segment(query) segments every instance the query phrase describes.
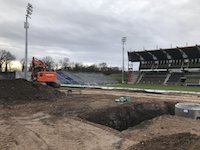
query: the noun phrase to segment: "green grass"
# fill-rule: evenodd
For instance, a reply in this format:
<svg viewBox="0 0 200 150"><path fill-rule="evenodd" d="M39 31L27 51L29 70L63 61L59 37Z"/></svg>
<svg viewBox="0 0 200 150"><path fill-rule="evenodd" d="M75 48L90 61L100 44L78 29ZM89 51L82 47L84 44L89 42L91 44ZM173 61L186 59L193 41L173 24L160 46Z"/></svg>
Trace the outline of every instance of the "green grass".
<svg viewBox="0 0 200 150"><path fill-rule="evenodd" d="M114 87L129 88L134 88L149 89L164 90L170 90L183 91L187 91L200 92L200 87L196 87L184 86L170 86L158 85L142 84L118 84L114 85L111 85L109 86Z"/></svg>

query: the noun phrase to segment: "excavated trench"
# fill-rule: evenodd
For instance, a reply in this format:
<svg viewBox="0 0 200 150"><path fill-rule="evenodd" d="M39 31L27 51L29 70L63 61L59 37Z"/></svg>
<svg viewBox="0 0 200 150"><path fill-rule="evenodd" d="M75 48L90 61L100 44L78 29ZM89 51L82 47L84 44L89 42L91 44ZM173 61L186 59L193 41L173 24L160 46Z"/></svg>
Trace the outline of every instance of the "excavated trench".
<svg viewBox="0 0 200 150"><path fill-rule="evenodd" d="M152 118L160 116L166 114L170 115L174 115L175 103L164 102L156 103L152 103L147 102L149 103L140 103L134 104L132 103L128 104L120 105L116 107L109 108L100 110L98 110L95 112L90 113L85 116L81 116L81 118L83 118L91 122L92 122L110 127L117 130L122 131L134 126L137 125L143 121L152 119Z"/></svg>

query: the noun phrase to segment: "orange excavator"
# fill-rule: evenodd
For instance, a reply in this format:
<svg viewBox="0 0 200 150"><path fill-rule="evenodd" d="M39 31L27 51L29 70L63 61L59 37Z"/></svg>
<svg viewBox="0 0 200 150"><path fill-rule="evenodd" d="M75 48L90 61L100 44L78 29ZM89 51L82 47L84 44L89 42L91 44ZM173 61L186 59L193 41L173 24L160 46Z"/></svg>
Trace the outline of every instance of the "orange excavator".
<svg viewBox="0 0 200 150"><path fill-rule="evenodd" d="M32 71L31 77L33 81L35 81L45 83L50 86L57 87L59 87L59 85L60 84L56 83L56 72L54 71L50 71L47 69L47 65L42 61L33 57L32 60L32 64L31 73Z"/></svg>

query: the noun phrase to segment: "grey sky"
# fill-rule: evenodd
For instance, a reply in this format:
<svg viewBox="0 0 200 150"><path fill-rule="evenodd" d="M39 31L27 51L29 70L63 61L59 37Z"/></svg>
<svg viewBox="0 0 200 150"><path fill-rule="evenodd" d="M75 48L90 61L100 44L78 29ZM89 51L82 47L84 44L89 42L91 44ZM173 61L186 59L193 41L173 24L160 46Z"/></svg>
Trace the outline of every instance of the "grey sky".
<svg viewBox="0 0 200 150"><path fill-rule="evenodd" d="M190 45L200 44L200 21L199 17L200 13L200 1L194 0L166 0L97 0L39 0L0 0L0 48L8 50L15 54L19 60L24 57L24 47L25 31L23 27L23 23L25 19L26 6L29 1L34 7L34 12L30 21L29 38L29 60L33 56L40 58L46 56L50 56L57 60L67 57L72 61L76 62L91 63L97 63L106 62L110 65L115 66L121 66L122 54L121 49L121 39L123 36L127 36L126 50L142 50L144 46L147 49L153 49L157 46L161 48L168 48L172 44L173 47L180 46L185 46L186 42ZM125 55L127 61L127 53Z"/></svg>

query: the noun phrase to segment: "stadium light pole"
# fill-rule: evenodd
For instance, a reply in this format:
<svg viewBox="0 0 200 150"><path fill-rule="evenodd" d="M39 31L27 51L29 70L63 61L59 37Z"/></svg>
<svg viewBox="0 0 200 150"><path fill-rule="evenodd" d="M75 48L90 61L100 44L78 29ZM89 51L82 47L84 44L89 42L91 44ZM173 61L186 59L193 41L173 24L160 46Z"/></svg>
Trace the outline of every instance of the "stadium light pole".
<svg viewBox="0 0 200 150"><path fill-rule="evenodd" d="M127 37L122 37L122 84L124 84L124 47Z"/></svg>
<svg viewBox="0 0 200 150"><path fill-rule="evenodd" d="M30 17L32 14L33 10L33 6L29 3L28 2L26 13L25 17L26 15L26 21L24 22L25 34L25 69L24 78L27 79L27 70L28 56L28 29L29 27L28 18L31 19L31 17Z"/></svg>

